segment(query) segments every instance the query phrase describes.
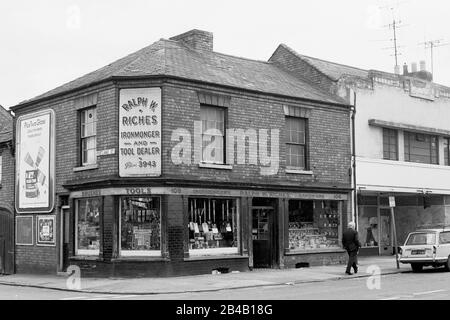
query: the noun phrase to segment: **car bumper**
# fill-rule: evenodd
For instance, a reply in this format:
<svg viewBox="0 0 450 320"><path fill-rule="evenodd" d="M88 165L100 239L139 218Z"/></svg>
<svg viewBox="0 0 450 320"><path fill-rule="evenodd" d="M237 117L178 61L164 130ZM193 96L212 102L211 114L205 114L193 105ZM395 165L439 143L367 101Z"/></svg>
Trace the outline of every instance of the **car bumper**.
<svg viewBox="0 0 450 320"><path fill-rule="evenodd" d="M410 257L403 257L399 259L399 263L400 262L404 264L415 263L434 264L439 264L448 262L446 257L426 258L420 257L416 258Z"/></svg>

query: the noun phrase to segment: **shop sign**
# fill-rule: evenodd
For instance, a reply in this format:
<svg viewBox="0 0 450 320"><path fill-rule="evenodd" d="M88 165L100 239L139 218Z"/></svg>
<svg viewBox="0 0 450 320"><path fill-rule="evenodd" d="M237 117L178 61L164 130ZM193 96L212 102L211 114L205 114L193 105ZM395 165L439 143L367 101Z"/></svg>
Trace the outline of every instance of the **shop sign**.
<svg viewBox="0 0 450 320"><path fill-rule="evenodd" d="M136 177L161 176L161 88L136 88L134 89L121 89L119 103L119 177Z"/></svg>
<svg viewBox="0 0 450 320"><path fill-rule="evenodd" d="M129 188L114 188L90 190L85 191L71 192L71 198L89 197L109 195L158 195L162 194L179 195L193 195L212 196L235 197L258 197L281 198L296 199L319 200L347 200L347 194L312 193L304 193L286 192L266 191L244 190L212 189L202 188L188 188L166 187L133 187Z"/></svg>
<svg viewBox="0 0 450 320"><path fill-rule="evenodd" d="M394 207L396 206L395 201L395 197L393 196L389 196L389 205L390 207Z"/></svg>
<svg viewBox="0 0 450 320"><path fill-rule="evenodd" d="M17 121L17 140L16 148L17 152L16 161L16 196L15 200L17 213L23 213L32 211L34 213L43 213L52 212L54 205L54 163L55 159L54 150L54 113L51 109L19 117Z"/></svg>
<svg viewBox="0 0 450 320"><path fill-rule="evenodd" d="M49 215L47 216L38 216L37 219L37 237L36 244L39 245L47 245L54 246L56 242L55 241L55 222L56 220L54 215Z"/></svg>

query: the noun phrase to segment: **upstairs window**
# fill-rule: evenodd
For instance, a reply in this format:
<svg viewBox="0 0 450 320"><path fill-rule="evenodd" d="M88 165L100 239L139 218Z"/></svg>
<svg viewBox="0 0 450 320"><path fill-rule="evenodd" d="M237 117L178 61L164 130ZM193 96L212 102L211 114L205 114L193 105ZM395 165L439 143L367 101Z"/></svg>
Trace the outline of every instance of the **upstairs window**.
<svg viewBox="0 0 450 320"><path fill-rule="evenodd" d="M383 159L388 160L398 160L398 135L397 130L383 128Z"/></svg>
<svg viewBox="0 0 450 320"><path fill-rule="evenodd" d="M224 164L225 160L225 110L224 108L202 105L200 110L202 125L202 162L217 164Z"/></svg>
<svg viewBox="0 0 450 320"><path fill-rule="evenodd" d="M450 157L450 138L444 138L444 165L448 166L450 165L449 161Z"/></svg>
<svg viewBox="0 0 450 320"><path fill-rule="evenodd" d="M83 166L88 165L95 164L97 161L96 153L97 149L96 136L96 126L97 122L96 109L95 107L86 109L80 111L80 134L81 142L80 140L81 150L81 163Z"/></svg>
<svg viewBox="0 0 450 320"><path fill-rule="evenodd" d="M412 162L430 164L438 164L438 137L436 136L418 133L408 132L404 132L404 137L405 161Z"/></svg>
<svg viewBox="0 0 450 320"><path fill-rule="evenodd" d="M287 116L286 119L287 141L286 144L286 167L292 167L296 169L307 170L307 119L303 118L293 117Z"/></svg>

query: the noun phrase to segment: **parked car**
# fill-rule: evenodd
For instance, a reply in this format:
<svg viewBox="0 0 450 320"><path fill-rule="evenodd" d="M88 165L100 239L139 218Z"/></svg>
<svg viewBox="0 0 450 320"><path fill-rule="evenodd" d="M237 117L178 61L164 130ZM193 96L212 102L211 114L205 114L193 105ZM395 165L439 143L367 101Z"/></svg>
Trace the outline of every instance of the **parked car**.
<svg viewBox="0 0 450 320"><path fill-rule="evenodd" d="M414 272L418 272L422 270L424 266L431 266L436 267L445 266L446 271L450 271L450 228L441 228L439 229L424 229L415 231L410 233L407 238L404 245L400 247L400 256L399 261L404 264L411 264L412 269Z"/></svg>

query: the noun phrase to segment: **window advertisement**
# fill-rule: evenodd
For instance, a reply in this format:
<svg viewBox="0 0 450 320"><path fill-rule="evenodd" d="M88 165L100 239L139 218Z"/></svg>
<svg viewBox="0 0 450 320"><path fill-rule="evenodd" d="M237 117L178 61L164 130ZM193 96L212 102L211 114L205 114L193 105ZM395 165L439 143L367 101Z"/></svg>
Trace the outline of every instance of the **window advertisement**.
<svg viewBox="0 0 450 320"><path fill-rule="evenodd" d="M161 175L161 88L139 88L135 89L120 89L119 116L119 175L122 177L157 176Z"/></svg>
<svg viewBox="0 0 450 320"><path fill-rule="evenodd" d="M100 250L100 216L102 209L102 199L98 197L94 198L88 198L77 200L76 234L77 255L98 255Z"/></svg>
<svg viewBox="0 0 450 320"><path fill-rule="evenodd" d="M16 210L20 213L28 212L41 213L52 212L54 204L54 114L52 109L19 117L17 121L17 136L16 179Z"/></svg>
<svg viewBox="0 0 450 320"><path fill-rule="evenodd" d="M316 250L333 248L340 249L339 236L339 229L341 217L339 201L326 200L324 201L302 200L289 200L289 250Z"/></svg>
<svg viewBox="0 0 450 320"><path fill-rule="evenodd" d="M121 256L161 256L161 222L160 197L121 197L120 242L121 243L120 252Z"/></svg>
<svg viewBox="0 0 450 320"><path fill-rule="evenodd" d="M189 198L189 220L188 229L189 237L189 251L190 255L233 254L238 254L238 208L236 199L208 198Z"/></svg>

